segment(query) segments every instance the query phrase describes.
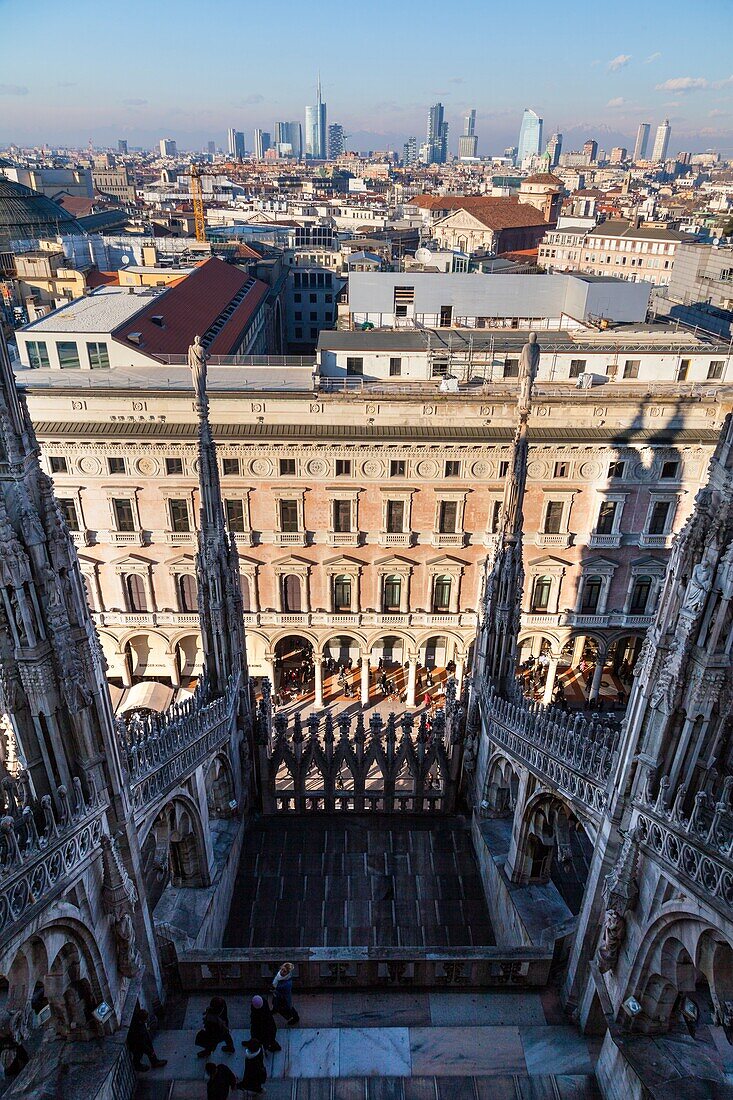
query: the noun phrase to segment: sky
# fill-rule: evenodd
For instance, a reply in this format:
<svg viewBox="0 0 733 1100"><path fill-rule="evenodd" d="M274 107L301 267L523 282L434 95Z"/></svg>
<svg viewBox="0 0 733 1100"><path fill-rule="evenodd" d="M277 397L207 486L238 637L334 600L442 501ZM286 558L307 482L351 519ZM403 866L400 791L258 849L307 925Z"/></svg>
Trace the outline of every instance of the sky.
<svg viewBox="0 0 733 1100"><path fill-rule="evenodd" d="M400 149L408 134L424 141L428 106L443 101L450 128L449 148L455 152L465 110L476 108L480 154L499 153L517 141L522 110L527 105L544 117L546 137L559 128L567 152L592 136L605 148L633 143L638 122L671 121L670 153L711 149L733 156L733 0L616 0L612 5L586 0L524 0L516 4L489 0L371 0L357 4L302 0L128 0L117 4L94 0L0 0L0 145L115 146L119 137L134 146L152 147L162 135L176 138L180 149L201 150L210 139L225 147L227 127L243 129L250 149L253 127L271 130L275 120L303 119L304 104L313 102L319 70L330 122L341 122L349 136L348 149Z"/></svg>

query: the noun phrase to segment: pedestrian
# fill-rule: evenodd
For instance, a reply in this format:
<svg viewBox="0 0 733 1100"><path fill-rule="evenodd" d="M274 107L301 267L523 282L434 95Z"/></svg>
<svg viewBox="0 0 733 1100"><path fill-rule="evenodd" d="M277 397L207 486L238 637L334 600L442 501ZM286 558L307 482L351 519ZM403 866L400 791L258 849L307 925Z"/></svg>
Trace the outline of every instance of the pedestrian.
<svg viewBox="0 0 733 1100"><path fill-rule="evenodd" d="M228 1100L231 1090L237 1087L237 1078L233 1071L225 1065L208 1062L205 1067L207 1078L207 1100Z"/></svg>
<svg viewBox="0 0 733 1100"><path fill-rule="evenodd" d="M257 1039L251 1038L244 1043L244 1065L242 1079L238 1087L242 1090L260 1095L264 1091L263 1086L268 1077L264 1061L264 1049Z"/></svg>
<svg viewBox="0 0 733 1100"><path fill-rule="evenodd" d="M431 697L430 692L426 690L423 697L423 704L426 708L430 707L431 703Z"/></svg>
<svg viewBox="0 0 733 1100"><path fill-rule="evenodd" d="M198 1058L209 1057L220 1043L224 1044L223 1051L227 1053L233 1053L235 1048L229 1027L227 1006L223 998L216 996L211 999L209 1006L204 1012L202 1029L196 1035L195 1044L202 1049L198 1052Z"/></svg>
<svg viewBox="0 0 733 1100"><path fill-rule="evenodd" d="M138 1003L134 1009L129 1028L126 1042L132 1056L133 1066L138 1072L146 1072L151 1068L159 1068L167 1064L167 1059L159 1059L155 1053L148 1025L149 1015ZM142 1066L142 1059L145 1055L149 1059L150 1066Z"/></svg>
<svg viewBox="0 0 733 1100"><path fill-rule="evenodd" d="M258 1040L268 1052L279 1052L282 1048L276 1039L277 1025L271 1010L268 1000L256 994L252 999L250 1015L250 1029L251 1037Z"/></svg>
<svg viewBox="0 0 733 1100"><path fill-rule="evenodd" d="M433 686L433 675L432 670L428 669L426 676L426 684L429 689Z"/></svg>
<svg viewBox="0 0 733 1100"><path fill-rule="evenodd" d="M293 1006L292 999L293 972L294 968L292 963L286 962L281 967L273 980L272 986L273 992L273 1011L282 1016L290 1026L299 1022L299 1015Z"/></svg>

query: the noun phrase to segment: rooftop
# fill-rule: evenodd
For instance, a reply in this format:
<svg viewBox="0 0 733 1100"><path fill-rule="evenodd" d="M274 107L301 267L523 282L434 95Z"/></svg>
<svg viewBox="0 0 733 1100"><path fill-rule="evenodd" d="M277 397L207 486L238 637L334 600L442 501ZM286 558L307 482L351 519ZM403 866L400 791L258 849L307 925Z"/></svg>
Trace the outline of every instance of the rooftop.
<svg viewBox="0 0 733 1100"><path fill-rule="evenodd" d="M162 293L158 288L126 288L104 285L94 290L91 294L65 304L21 329L22 332L90 332L99 333L110 332L128 320Z"/></svg>
<svg viewBox="0 0 733 1100"><path fill-rule="evenodd" d="M627 237L635 239L648 239L672 242L685 242L691 241L695 239L689 235L665 228L646 225L635 227L630 222L620 219L612 219L600 224L590 231L589 236L622 237Z"/></svg>

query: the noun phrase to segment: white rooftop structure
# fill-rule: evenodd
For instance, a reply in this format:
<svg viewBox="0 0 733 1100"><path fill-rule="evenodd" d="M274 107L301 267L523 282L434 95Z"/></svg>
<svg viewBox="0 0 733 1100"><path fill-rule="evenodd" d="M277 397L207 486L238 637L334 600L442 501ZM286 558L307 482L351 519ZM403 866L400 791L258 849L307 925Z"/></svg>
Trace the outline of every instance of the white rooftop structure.
<svg viewBox="0 0 733 1100"><path fill-rule="evenodd" d="M111 332L149 304L151 299L166 288L100 287L90 294L61 306L45 316L25 326L24 332L43 333L70 332L106 333Z"/></svg>

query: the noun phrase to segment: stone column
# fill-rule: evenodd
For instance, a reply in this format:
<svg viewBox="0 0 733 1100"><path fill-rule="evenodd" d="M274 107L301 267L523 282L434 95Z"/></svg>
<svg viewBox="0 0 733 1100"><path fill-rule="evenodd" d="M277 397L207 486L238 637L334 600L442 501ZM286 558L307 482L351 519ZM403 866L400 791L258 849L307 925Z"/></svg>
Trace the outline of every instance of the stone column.
<svg viewBox="0 0 733 1100"><path fill-rule="evenodd" d="M594 669L593 675L588 698L591 701L597 699L599 694L605 661L605 653L599 651Z"/></svg>
<svg viewBox="0 0 733 1100"><path fill-rule="evenodd" d="M580 635L575 638L571 662L571 666L573 669L577 669L581 661L585 644L585 635Z"/></svg>
<svg viewBox="0 0 733 1100"><path fill-rule="evenodd" d="M314 656L315 684L315 700L314 704L317 709L322 709L324 705L323 694L323 673L322 658L319 656Z"/></svg>
<svg viewBox="0 0 733 1100"><path fill-rule="evenodd" d="M279 686L276 683L276 676L273 652L266 652L265 654L266 674L270 680L273 698L276 694Z"/></svg>
<svg viewBox="0 0 733 1100"><path fill-rule="evenodd" d="M456 695L458 699L461 696L462 686L465 668L465 655L456 653L454 656L455 665Z"/></svg>
<svg viewBox="0 0 733 1100"><path fill-rule="evenodd" d="M416 703L416 684L417 664L418 658L417 654L408 654L408 668L407 691L406 705L409 707L415 707Z"/></svg>
<svg viewBox="0 0 733 1100"><path fill-rule="evenodd" d="M155 612L156 608L154 592L150 570L146 570L143 575L143 578L147 604L149 612Z"/></svg>
<svg viewBox="0 0 733 1100"><path fill-rule="evenodd" d="M181 681L180 672L178 666L178 656L175 651L171 656L171 669L170 674L171 684L174 689L181 687Z"/></svg>
<svg viewBox="0 0 733 1100"><path fill-rule="evenodd" d="M369 705L370 683L370 668L368 655L363 655L361 669L361 705L364 707Z"/></svg>
<svg viewBox="0 0 733 1100"><path fill-rule="evenodd" d="M559 656L554 654L550 654L550 662L547 668L547 674L542 701L543 705L549 705L552 701L559 660Z"/></svg>

